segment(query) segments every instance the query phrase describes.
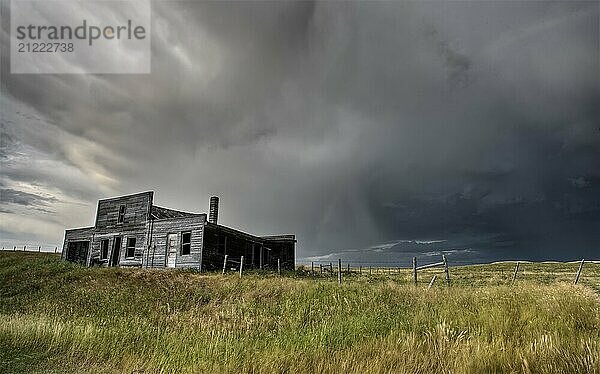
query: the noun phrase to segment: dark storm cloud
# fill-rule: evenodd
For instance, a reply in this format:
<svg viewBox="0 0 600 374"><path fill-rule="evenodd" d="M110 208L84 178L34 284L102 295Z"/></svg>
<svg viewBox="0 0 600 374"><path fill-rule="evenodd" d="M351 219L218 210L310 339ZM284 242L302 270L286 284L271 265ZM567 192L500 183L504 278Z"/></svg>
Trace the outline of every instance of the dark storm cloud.
<svg viewBox="0 0 600 374"><path fill-rule="evenodd" d="M29 172L13 160L7 176L14 190L18 183L41 183L64 192L73 190L72 178L88 198L155 188L157 203L183 209L205 211L209 194L221 194L223 223L260 233L297 232L301 256L418 237L441 238L462 233L505 235L513 242L549 238L554 231L576 244L580 253L589 253L597 238L592 228L598 223L600 159L598 44L598 5L592 2L154 2L152 39L153 47L152 74L147 76L89 75L3 75L5 93L48 124L13 137L19 142L56 161L70 171L55 179L41 167ZM546 253L556 257L558 244Z"/></svg>
<svg viewBox="0 0 600 374"><path fill-rule="evenodd" d="M5 204L15 204L30 207L36 208L45 207L52 203L57 201L57 199L53 197L48 197L16 190L8 188L0 188L0 203Z"/></svg>
<svg viewBox="0 0 600 374"><path fill-rule="evenodd" d="M451 49L447 42L442 41L438 43L438 52L444 57L449 74L449 79L454 83L460 85L468 85L468 71L471 65L471 61L465 56Z"/></svg>

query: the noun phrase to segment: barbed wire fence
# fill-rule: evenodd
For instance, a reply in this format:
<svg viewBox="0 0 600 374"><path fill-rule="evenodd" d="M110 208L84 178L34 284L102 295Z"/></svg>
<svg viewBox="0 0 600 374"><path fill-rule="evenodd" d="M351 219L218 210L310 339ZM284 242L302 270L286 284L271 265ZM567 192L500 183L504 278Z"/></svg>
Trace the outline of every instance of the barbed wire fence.
<svg viewBox="0 0 600 374"><path fill-rule="evenodd" d="M335 261L315 261L305 262L295 267L296 271L302 271L313 277L330 277L337 276L338 283L342 283L344 276L355 275L406 275L407 270L412 270L412 280L414 284L418 284L419 272L431 268L443 268L446 285L451 286L450 267L446 255L441 253L441 261L418 265L418 257L412 257L412 268L407 265L407 261L343 261L339 259ZM244 268L244 256L237 257L224 255L222 273L235 272L242 278L244 271L266 270L268 272L277 272L278 276L282 276L282 264L278 258L277 267L271 266L260 269L254 267ZM20 252L31 252L57 254L62 255L63 247L43 245L20 245L18 246L3 246L1 251ZM516 263L510 282L513 285L516 281L523 262L519 261L505 261ZM581 259L572 284L579 283L586 259ZM427 289L431 288L437 279L437 274L434 274L428 284ZM469 264L473 265L487 265L485 264Z"/></svg>
<svg viewBox="0 0 600 374"><path fill-rule="evenodd" d="M447 258L445 254L441 254L441 261L418 265L418 257L412 257L412 267L405 261L347 261L343 262L339 258L337 262L331 261L315 261L305 262L298 267L310 276L321 277L332 277L336 276L340 285L345 276L358 275L378 276L381 275L389 276L398 275L406 276L411 274L412 281L416 286L419 281L419 274L423 274L423 270L435 268L439 268L442 272L447 286L451 285L451 269ZM540 263L535 262L509 261L503 261L500 263L511 264L516 264L510 280L510 284L514 284L518 278L519 270L524 273L523 265L526 263L535 265ZM585 259L569 264L578 264L577 270L574 274L573 285L579 282L584 267ZM439 275L435 273L429 282L427 289L431 288ZM491 265L488 263L482 263L480 264L461 264L457 266L475 265L480 266ZM430 259L430 255L426 258ZM424 273L430 275L430 273Z"/></svg>

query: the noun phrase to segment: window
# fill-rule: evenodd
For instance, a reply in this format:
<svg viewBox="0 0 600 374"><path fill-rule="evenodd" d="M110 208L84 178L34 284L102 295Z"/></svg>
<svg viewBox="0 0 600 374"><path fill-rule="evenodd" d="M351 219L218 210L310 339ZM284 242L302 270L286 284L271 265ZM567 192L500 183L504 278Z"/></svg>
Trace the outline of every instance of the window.
<svg viewBox="0 0 600 374"><path fill-rule="evenodd" d="M118 223L123 223L124 221L125 209L126 209L125 205L121 205L119 208L118 221Z"/></svg>
<svg viewBox="0 0 600 374"><path fill-rule="evenodd" d="M101 241L101 246L100 256L102 260L108 259L109 240L107 239L105 239Z"/></svg>
<svg viewBox="0 0 600 374"><path fill-rule="evenodd" d="M135 237L131 237L127 239L126 257L134 257L135 255L135 251L136 239Z"/></svg>
<svg viewBox="0 0 600 374"><path fill-rule="evenodd" d="M191 250L191 232L183 232L182 235L181 254L182 255L189 255Z"/></svg>

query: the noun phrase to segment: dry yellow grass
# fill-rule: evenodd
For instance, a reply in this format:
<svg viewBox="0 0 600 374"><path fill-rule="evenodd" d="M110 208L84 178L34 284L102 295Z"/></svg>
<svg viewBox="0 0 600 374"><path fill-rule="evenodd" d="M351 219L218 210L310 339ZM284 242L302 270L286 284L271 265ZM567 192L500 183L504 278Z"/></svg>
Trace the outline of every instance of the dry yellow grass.
<svg viewBox="0 0 600 374"><path fill-rule="evenodd" d="M115 269L85 269L62 263L52 256L13 254L0 254L0 369L6 372L248 372L451 373L600 373L600 300L594 288L584 285L574 286L564 279L523 279L514 287L487 273L488 280L466 281L481 273L477 267L453 268L454 284L449 288L439 284L425 292L426 279L417 287L410 285L410 273L389 277L350 277L340 286L331 278L315 279L296 274L280 278L273 275L250 274L241 279L233 275ZM584 284L594 277L598 269L590 264Z"/></svg>

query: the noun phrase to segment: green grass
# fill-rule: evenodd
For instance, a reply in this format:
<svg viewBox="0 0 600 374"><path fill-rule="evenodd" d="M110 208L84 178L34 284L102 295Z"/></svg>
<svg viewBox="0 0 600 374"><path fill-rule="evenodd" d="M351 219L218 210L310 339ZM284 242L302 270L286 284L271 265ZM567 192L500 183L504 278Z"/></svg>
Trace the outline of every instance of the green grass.
<svg viewBox="0 0 600 374"><path fill-rule="evenodd" d="M333 277L310 277L298 271L279 278L273 274L247 274L240 280L236 274L199 274L194 272L83 268L62 262L54 255L28 253L0 253L0 371L13 373L50 372L128 372L230 372L483 373L600 373L600 264L585 264L580 286L572 283L578 264L522 264L516 285L510 285L514 264L500 264L451 268L452 287L445 286L440 268L421 272L418 287L412 286L410 269L390 275L347 275L341 287ZM428 292L425 288L433 274L438 274L438 281Z"/></svg>

